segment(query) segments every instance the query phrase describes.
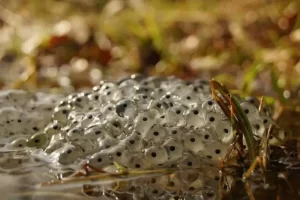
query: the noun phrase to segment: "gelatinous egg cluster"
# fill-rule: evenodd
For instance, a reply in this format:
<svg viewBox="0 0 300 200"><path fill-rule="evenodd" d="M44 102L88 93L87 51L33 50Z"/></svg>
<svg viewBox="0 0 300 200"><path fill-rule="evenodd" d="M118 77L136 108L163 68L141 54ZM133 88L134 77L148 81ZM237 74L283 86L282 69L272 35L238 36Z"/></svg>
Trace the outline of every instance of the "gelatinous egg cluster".
<svg viewBox="0 0 300 200"><path fill-rule="evenodd" d="M60 101L61 97L60 95L54 95L39 93L32 94L28 92L20 90L6 90L0 92L0 103L1 107L0 112L0 123L1 129L0 142L3 152L5 148L8 151L13 150L27 146L27 139L31 137L34 134L41 132L50 121L51 123L51 118L55 105Z"/></svg>
<svg viewBox="0 0 300 200"><path fill-rule="evenodd" d="M13 113L9 119L3 118L2 124L6 129L5 122L25 124L22 126L15 126L13 133L20 136L7 144L17 148L29 149L34 156L47 162L55 168L75 168L83 162L98 168L105 169L115 163L129 169L144 169L175 168L182 170L171 176L155 178L147 181L147 187L143 189L143 193L149 194L154 199L165 195L165 191L175 194L188 194L201 191L204 199L214 199L217 192L219 176L219 159L224 157L233 138L233 129L230 121L224 114L216 102L212 99L210 86L208 81L200 79L192 81L186 81L173 77L160 78L132 76L117 83L113 82L102 82L89 91L69 95L58 103L52 113L52 105L57 98L46 97L40 102L36 100L31 104L27 93L15 93L11 98L11 102L20 101L26 105L23 109L39 104L38 109L43 109L42 117L32 112L25 116L20 116L10 110L5 110L1 112ZM254 133L258 138L262 136L266 129L273 122L266 110L260 113L257 107L257 100L252 97L241 101L241 106L249 119ZM135 188L144 184L133 182L131 186ZM51 115L52 121L43 128ZM10 131L4 131L4 137L10 134ZM190 173L185 170L198 169ZM45 102L49 98L50 106Z"/></svg>
<svg viewBox="0 0 300 200"><path fill-rule="evenodd" d="M51 121L53 110L56 104L60 101L63 96L59 95L40 93L31 94L31 93L21 90L5 90L0 92L0 102L1 106L0 111L0 124L1 128L0 137L0 172L8 172L23 169L27 167L31 167L36 164L35 159L28 156L31 152L23 150L30 150L28 143L29 138L36 134L39 134Z"/></svg>

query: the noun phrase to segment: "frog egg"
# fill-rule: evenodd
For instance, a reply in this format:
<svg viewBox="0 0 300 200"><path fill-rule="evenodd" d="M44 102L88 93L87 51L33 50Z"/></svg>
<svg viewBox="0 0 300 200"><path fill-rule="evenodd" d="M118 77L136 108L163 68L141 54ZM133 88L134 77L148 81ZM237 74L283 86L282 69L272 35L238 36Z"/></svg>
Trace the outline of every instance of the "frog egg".
<svg viewBox="0 0 300 200"><path fill-rule="evenodd" d="M3 123L7 121L19 119L21 115L21 111L13 107L3 107L1 108L0 109L0 121Z"/></svg>
<svg viewBox="0 0 300 200"><path fill-rule="evenodd" d="M215 130L211 127L203 127L205 128L196 129L195 132L201 137L201 141L206 145L208 145L212 143L213 142L218 140L218 138L215 134Z"/></svg>
<svg viewBox="0 0 300 200"><path fill-rule="evenodd" d="M211 187L205 186L206 187L202 190L201 194L202 192L201 198L204 200L215 200L219 199L218 196L218 191L215 189Z"/></svg>
<svg viewBox="0 0 300 200"><path fill-rule="evenodd" d="M220 113L208 112L207 114L206 112L205 124L209 126L213 126L224 118Z"/></svg>
<svg viewBox="0 0 300 200"><path fill-rule="evenodd" d="M164 81L161 82L161 86L160 84L158 87L163 89L163 90L167 92L168 90L169 92L171 87L172 88L169 82L168 82L164 80Z"/></svg>
<svg viewBox="0 0 300 200"><path fill-rule="evenodd" d="M219 162L219 158L223 159L225 156L227 152L228 145L222 143L217 141L215 141L209 144L203 149L199 155L202 156L207 159L208 162Z"/></svg>
<svg viewBox="0 0 300 200"><path fill-rule="evenodd" d="M132 87L137 86L139 83L136 81L132 79L127 79L127 78L124 80L119 81L119 88L124 87L128 87L126 86Z"/></svg>
<svg viewBox="0 0 300 200"><path fill-rule="evenodd" d="M60 135L64 136L68 133L71 128L70 126L66 126L62 127L60 131Z"/></svg>
<svg viewBox="0 0 300 200"><path fill-rule="evenodd" d="M90 110L90 101L88 97L84 96L81 94L79 94L79 95L72 99L72 101L71 101L73 109L75 109L77 111L82 111L82 112Z"/></svg>
<svg viewBox="0 0 300 200"><path fill-rule="evenodd" d="M98 84L100 85L96 85L92 87L92 92L99 92L101 88L102 84Z"/></svg>
<svg viewBox="0 0 300 200"><path fill-rule="evenodd" d="M260 103L258 99L256 97L248 96L246 98L245 96L245 101L249 103L250 103L256 107L258 107Z"/></svg>
<svg viewBox="0 0 300 200"><path fill-rule="evenodd" d="M113 161L123 166L128 166L129 163L131 159L131 155L127 149L126 146L122 145L117 145L119 146L114 146L110 148L107 150L111 157Z"/></svg>
<svg viewBox="0 0 300 200"><path fill-rule="evenodd" d="M269 128L271 124L275 125L275 123L271 117L264 115L262 115L261 118L263 122L265 128L268 129Z"/></svg>
<svg viewBox="0 0 300 200"><path fill-rule="evenodd" d="M106 121L102 124L104 124L108 134L111 135L111 136L116 138L121 135L124 131L125 122L121 119L119 118L115 118L117 119L112 119L108 121Z"/></svg>
<svg viewBox="0 0 300 200"><path fill-rule="evenodd" d="M97 141L98 141L98 145L99 149L107 149L118 144L119 142L120 141L116 139L111 137L109 137L102 139L103 138L98 138Z"/></svg>
<svg viewBox="0 0 300 200"><path fill-rule="evenodd" d="M37 133L33 135L32 135L27 142L27 146L29 147L33 147L38 148L45 146L48 142L48 138L46 134L44 133Z"/></svg>
<svg viewBox="0 0 300 200"><path fill-rule="evenodd" d="M146 108L148 109L155 110L160 114L158 115L162 115L168 110L169 106L168 103L165 102L160 100L151 100L149 103L148 107Z"/></svg>
<svg viewBox="0 0 300 200"><path fill-rule="evenodd" d="M115 83L109 82L105 82L107 83L103 83L98 92L99 94L103 94L108 91L115 90L119 89L118 88L118 87Z"/></svg>
<svg viewBox="0 0 300 200"><path fill-rule="evenodd" d="M84 135L84 130L80 127L75 127L68 131L66 136L68 141L75 141L83 139Z"/></svg>
<svg viewBox="0 0 300 200"><path fill-rule="evenodd" d="M214 167L210 167L209 169L206 169L205 177L204 178L205 184L210 186L212 188L218 188L224 192L229 191L230 188L233 181L228 175L223 177L225 179L221 182L223 182L223 186L220 185L220 174L219 169ZM219 188L220 187L222 188Z"/></svg>
<svg viewBox="0 0 300 200"><path fill-rule="evenodd" d="M203 102L201 106L203 107L201 108L207 111L217 111L216 107L219 107L216 101L211 98L209 98L207 99Z"/></svg>
<svg viewBox="0 0 300 200"><path fill-rule="evenodd" d="M131 120L135 118L137 114L138 109L136 104L135 102L128 99L126 99L119 101L116 105L116 111L117 115L121 117L126 117L124 118L129 119Z"/></svg>
<svg viewBox="0 0 300 200"><path fill-rule="evenodd" d="M112 119L116 117L115 106L113 103L108 103L103 107L101 109L101 115L102 113L101 118L102 120L106 119L107 120Z"/></svg>
<svg viewBox="0 0 300 200"><path fill-rule="evenodd" d="M191 93L189 93L185 95L180 97L180 102L184 105L188 107L192 107L191 108L196 106L198 104L200 99L197 97L198 96Z"/></svg>
<svg viewBox="0 0 300 200"><path fill-rule="evenodd" d="M169 178L167 185L164 188L165 190L169 192L178 192L182 189L184 185L181 181L177 174L177 173L170 175Z"/></svg>
<svg viewBox="0 0 300 200"><path fill-rule="evenodd" d="M134 154L136 155L133 155L129 164L128 163L128 168L133 169L149 169L151 167L151 163L145 159L142 155L138 154Z"/></svg>
<svg viewBox="0 0 300 200"><path fill-rule="evenodd" d="M77 114L73 115L75 116L69 117L68 123L71 128L75 128L74 127L79 125L82 120L84 116L84 114L82 113L73 112Z"/></svg>
<svg viewBox="0 0 300 200"><path fill-rule="evenodd" d="M168 154L165 148L163 147L156 146L152 146L148 148L144 151L145 159L151 163L153 165L157 165L164 164L168 159Z"/></svg>
<svg viewBox="0 0 300 200"><path fill-rule="evenodd" d="M198 192L198 191L203 189L206 184L203 179L204 178L197 178L197 179L188 185L184 185L184 193L185 193L189 194Z"/></svg>
<svg viewBox="0 0 300 200"><path fill-rule="evenodd" d="M170 92L168 92L164 94L160 99L162 101L164 101L169 102L167 101L175 102L177 99L176 100L177 96L175 96Z"/></svg>
<svg viewBox="0 0 300 200"><path fill-rule="evenodd" d="M145 188L145 191L144 191L147 196L149 200L159 199L161 198L166 199L163 197L166 193L166 191L163 191L165 190L158 188L154 188L149 187Z"/></svg>
<svg viewBox="0 0 300 200"><path fill-rule="evenodd" d="M272 117L273 113L274 115L274 110L272 109L275 109L267 105L264 105L262 108L262 114L267 116Z"/></svg>
<svg viewBox="0 0 300 200"><path fill-rule="evenodd" d="M79 149L72 145L68 145L60 149L60 150L57 154L57 162L61 164L69 164L73 163L76 159L82 156L83 154L82 150Z"/></svg>
<svg viewBox="0 0 300 200"><path fill-rule="evenodd" d="M198 92L204 94L210 95L211 93L211 89L210 85L208 81L203 79L198 79L194 81L192 85L195 86L193 87L198 89L197 93Z"/></svg>
<svg viewBox="0 0 300 200"><path fill-rule="evenodd" d="M68 122L77 121L79 124L79 121L81 121L85 115L84 112L72 111L71 111L68 116Z"/></svg>
<svg viewBox="0 0 300 200"><path fill-rule="evenodd" d="M194 131L189 131L183 138L183 144L185 148L186 149L192 152L196 153L204 149L205 147L204 142L203 144L202 139L200 135L195 133Z"/></svg>
<svg viewBox="0 0 300 200"><path fill-rule="evenodd" d="M243 146L240 148L243 148L244 151L248 151L248 148L246 140L244 134L242 140L243 138Z"/></svg>
<svg viewBox="0 0 300 200"><path fill-rule="evenodd" d="M224 143L230 143L232 141L233 137L233 129L231 123L227 120L223 120L225 121L219 121L214 127L215 132L219 140Z"/></svg>
<svg viewBox="0 0 300 200"><path fill-rule="evenodd" d="M19 119L18 120L8 121L7 121L0 125L3 131L1 132L1 136L4 137L9 137L15 135L22 135L23 133L26 134L30 134L25 131L26 129L26 125L25 120Z"/></svg>
<svg viewBox="0 0 300 200"><path fill-rule="evenodd" d="M203 180L204 178L204 173L198 171L201 169L194 170L196 169L185 169L183 170L179 170L176 174L180 179L183 184L188 185L192 184L194 182L198 179L199 179Z"/></svg>
<svg viewBox="0 0 300 200"><path fill-rule="evenodd" d="M262 120L255 119L257 120L254 120L250 122L252 125L252 130L254 134L260 137L262 137L264 133L266 130L265 126Z"/></svg>
<svg viewBox="0 0 300 200"><path fill-rule="evenodd" d="M124 86L119 86L120 93L121 93L123 98L130 98L136 94L136 91L135 86L126 85Z"/></svg>
<svg viewBox="0 0 300 200"><path fill-rule="evenodd" d="M121 140L120 140L119 144L121 145L125 145L129 151L134 153L137 152L141 152L142 150L145 146L144 142L141 138L139 134L137 132L133 132L132 134L125 138Z"/></svg>
<svg viewBox="0 0 300 200"><path fill-rule="evenodd" d="M169 180L169 175L160 175L162 176L158 176L150 177L149 180L147 178L147 184L146 182L147 187L156 188L162 188L168 184Z"/></svg>
<svg viewBox="0 0 300 200"><path fill-rule="evenodd" d="M165 147L167 151L169 158L170 161L172 161L176 160L181 157L182 154L184 150L184 149L181 139L180 141L174 138L169 138L163 143L163 147Z"/></svg>
<svg viewBox="0 0 300 200"><path fill-rule="evenodd" d="M64 106L62 107L56 107L54 110L52 117L53 120L57 120L58 122L63 123L63 124L67 122L68 118L68 114L69 114L71 107L69 106Z"/></svg>
<svg viewBox="0 0 300 200"><path fill-rule="evenodd" d="M124 124L122 130L126 137L134 132L134 125L133 121L126 121L123 123L121 124ZM120 138L118 139L124 139L124 137Z"/></svg>
<svg viewBox="0 0 300 200"><path fill-rule="evenodd" d="M204 126L205 122L205 114L200 107L197 106L193 108L188 110L185 117L186 121L186 126L189 127L200 128Z"/></svg>
<svg viewBox="0 0 300 200"><path fill-rule="evenodd" d="M135 131L139 132L142 136L148 133L148 132L151 128L156 122L155 117L152 113L146 112L140 112L134 120L134 127Z"/></svg>
<svg viewBox="0 0 300 200"><path fill-rule="evenodd" d="M155 143L159 143L163 142L163 141L166 137L167 136L167 132L165 128L157 124L156 124L154 125L153 125L147 133L143 133L142 136L143 139L148 142L151 141Z"/></svg>
<svg viewBox="0 0 300 200"><path fill-rule="evenodd" d="M113 165L113 161L111 160L110 155L108 151L100 151L102 152L98 152L92 155L88 160L88 164L90 164L90 165L95 167L102 168L112 165Z"/></svg>
<svg viewBox="0 0 300 200"><path fill-rule="evenodd" d="M277 145L282 143L282 140L285 140L287 136L287 133L283 130L278 130L275 132L273 131L271 136L270 134L269 143L269 144L273 145Z"/></svg>
<svg viewBox="0 0 300 200"><path fill-rule="evenodd" d="M145 87L138 85L140 86L135 86L134 89L135 87L135 91L134 93L138 95L145 95L149 97L151 96L151 93L153 89L149 87Z"/></svg>
<svg viewBox="0 0 300 200"><path fill-rule="evenodd" d="M199 168L201 163L200 162L199 158L195 156L190 153L184 153L183 155L177 163L178 163L177 165L179 169L184 169L184 170L188 168Z"/></svg>
<svg viewBox="0 0 300 200"><path fill-rule="evenodd" d="M140 85L144 87L148 87L153 88L158 87L160 84L160 78L152 76L148 76L150 77L147 77L144 79L140 81Z"/></svg>
<svg viewBox="0 0 300 200"><path fill-rule="evenodd" d="M27 139L25 138L15 138L17 139L13 139L12 142L11 140L7 146L8 149L18 150L19 149L25 149L23 148L27 146Z"/></svg>
<svg viewBox="0 0 300 200"><path fill-rule="evenodd" d="M177 78L176 76L172 75L173 76L169 76L165 77L165 78L164 80L166 84L168 84L169 87L173 87L173 85L180 84L184 84L185 82L181 79Z"/></svg>
<svg viewBox="0 0 300 200"><path fill-rule="evenodd" d="M45 102L34 102L34 103L32 106L31 104L29 105L31 110L35 110L37 112L44 113L44 114L48 113L48 114L52 113L54 108L53 104L52 104Z"/></svg>
<svg viewBox="0 0 300 200"><path fill-rule="evenodd" d="M90 112L86 114L82 119L80 123L80 126L83 127L88 127L94 120L94 116L97 114L93 113Z"/></svg>
<svg viewBox="0 0 300 200"><path fill-rule="evenodd" d="M170 127L167 122L167 120L164 114L160 116L156 119L156 123L162 126L163 127L168 127L169 128Z"/></svg>
<svg viewBox="0 0 300 200"><path fill-rule="evenodd" d="M100 110L99 110L97 114L95 114L93 120L87 127L88 127L92 126L96 124L101 124L105 121L105 117L103 115Z"/></svg>
<svg viewBox="0 0 300 200"><path fill-rule="evenodd" d="M56 150L63 147L64 143L60 140L54 140L56 141L51 141L44 151L45 153L50 154L54 152Z"/></svg>
<svg viewBox="0 0 300 200"><path fill-rule="evenodd" d="M87 96L90 102L92 102L96 104L101 104L101 101L99 93L94 92L92 93Z"/></svg>
<svg viewBox="0 0 300 200"><path fill-rule="evenodd" d="M187 94L192 92L189 87L186 84L178 83L176 84L171 88L170 87L170 92L175 95L178 96L186 96Z"/></svg>
<svg viewBox="0 0 300 200"><path fill-rule="evenodd" d="M46 124L46 121L44 119L40 118L32 117L31 119L27 119L27 125L25 130L28 132L32 133L36 133L40 131L45 128Z"/></svg>
<svg viewBox="0 0 300 200"><path fill-rule="evenodd" d="M17 135L22 135L22 133L18 131L14 131L9 128L2 125L0 126L3 131L1 131L1 137L5 138L9 138L14 136Z"/></svg>
<svg viewBox="0 0 300 200"><path fill-rule="evenodd" d="M259 112L257 108L252 104L247 102L242 102L240 105L244 112L247 116L250 121L254 119L260 118L259 117Z"/></svg>
<svg viewBox="0 0 300 200"><path fill-rule="evenodd" d="M133 99L136 104L139 108L146 109L149 104L149 102L153 99L149 96L151 95L143 94L138 94L134 96Z"/></svg>
<svg viewBox="0 0 300 200"><path fill-rule="evenodd" d="M112 102L117 101L119 101L122 97L122 92L117 88L113 88L115 89L110 89L106 90L103 94L102 92L100 98L101 98L101 102L105 103L107 102L114 101Z"/></svg>
<svg viewBox="0 0 300 200"><path fill-rule="evenodd" d="M166 93L166 91L162 88L154 88L154 89L151 93L151 97L156 100L158 100L162 98Z"/></svg>
<svg viewBox="0 0 300 200"><path fill-rule="evenodd" d="M59 132L62 127L60 123L57 121L53 121L53 122L49 124L45 127L44 131L49 137Z"/></svg>
<svg viewBox="0 0 300 200"><path fill-rule="evenodd" d="M186 111L186 107L178 105L174 105L176 106L169 108L167 112L166 111L166 116L167 124L173 126L181 126L185 125L186 122L184 114Z"/></svg>
<svg viewBox="0 0 300 200"><path fill-rule="evenodd" d="M101 124L97 125L94 125L89 127L85 129L84 134L84 138L88 140L92 140L91 141L95 140L99 138L104 138L109 135L108 134L106 130L105 131L105 126Z"/></svg>
<svg viewBox="0 0 300 200"><path fill-rule="evenodd" d="M216 167L209 167L209 169L206 165L205 173L206 171L205 176L205 182L208 183L210 184L208 185L213 185L217 187L219 183L221 174L219 167L215 166ZM225 177L224 175L224 179L228 176L227 174Z"/></svg>
<svg viewBox="0 0 300 200"><path fill-rule="evenodd" d="M76 145L82 150L84 154L88 154L92 152L96 149L98 149L95 144L94 145L91 141L82 139L83 140L79 140L72 143L72 144Z"/></svg>
<svg viewBox="0 0 300 200"><path fill-rule="evenodd" d="M171 108L175 106L175 105L179 105L178 104L176 101L172 100L165 100L162 102L165 102L168 106L168 108Z"/></svg>
<svg viewBox="0 0 300 200"><path fill-rule="evenodd" d="M54 107L57 108L67 106L69 105L69 100L67 99L63 99L65 100L60 100L56 106Z"/></svg>
<svg viewBox="0 0 300 200"><path fill-rule="evenodd" d="M170 138L174 138L178 140L181 140L183 136L187 131L185 128L181 127L169 127L168 130L168 137Z"/></svg>
<svg viewBox="0 0 300 200"><path fill-rule="evenodd" d="M6 97L4 98L16 104L23 105L27 103L33 96L33 95L23 90L15 90L9 89L11 90L7 90L3 93L2 93L0 98L3 97L1 98Z"/></svg>

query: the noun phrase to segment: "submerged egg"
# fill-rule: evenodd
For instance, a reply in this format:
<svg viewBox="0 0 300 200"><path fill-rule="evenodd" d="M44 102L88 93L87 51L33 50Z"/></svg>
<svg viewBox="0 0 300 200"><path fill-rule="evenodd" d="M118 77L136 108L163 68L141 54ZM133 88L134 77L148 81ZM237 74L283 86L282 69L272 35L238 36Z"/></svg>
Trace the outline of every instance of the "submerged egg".
<svg viewBox="0 0 300 200"><path fill-rule="evenodd" d="M156 146L152 146L146 149L145 150L145 154L144 152L145 158L150 164L155 166L157 165L164 164L168 159L168 155L166 149L164 147Z"/></svg>

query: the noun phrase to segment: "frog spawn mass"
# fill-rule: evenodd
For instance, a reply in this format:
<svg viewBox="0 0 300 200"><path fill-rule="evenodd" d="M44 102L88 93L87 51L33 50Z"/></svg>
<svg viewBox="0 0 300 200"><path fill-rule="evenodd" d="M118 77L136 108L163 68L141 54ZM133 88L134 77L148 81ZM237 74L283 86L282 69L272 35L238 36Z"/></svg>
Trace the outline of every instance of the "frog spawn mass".
<svg viewBox="0 0 300 200"><path fill-rule="evenodd" d="M167 177L164 181L151 179L142 183L131 182L132 187L137 188L146 183L147 187L142 192L155 199L162 198L168 195L199 193L202 199L215 199L217 192L219 159L224 157L233 138L233 130L230 122L225 116L216 102L212 99L210 86L208 81L198 79L191 82L184 81L173 77L162 78L154 77L130 77L117 83L111 82L102 82L90 91L72 94L61 101L56 105L52 114L52 121L42 130L31 134L30 138L18 138L9 144L21 143L23 148L35 149L33 155L49 163L56 168L72 167L78 169L78 164L87 163L98 168L104 169L116 163L129 169L141 169L176 168L185 170L198 168L197 173L180 173ZM251 98L242 101L241 106L249 118L254 133L259 139L272 121L267 112L259 113L257 107ZM199 177L191 180L191 177Z"/></svg>
<svg viewBox="0 0 300 200"><path fill-rule="evenodd" d="M6 151L3 149L10 150L15 150L19 148L23 148L27 146L27 140L33 135L38 133L43 130L48 123L51 122L52 113L55 106L61 99L61 95L38 93L32 94L28 92L20 90L6 90L0 92L0 101L1 107L0 112L1 140L1 151Z"/></svg>
<svg viewBox="0 0 300 200"><path fill-rule="evenodd" d="M27 157L29 152L25 152L22 150L29 150L30 143L27 141L34 135L40 133L51 121L53 110L56 104L61 100L62 96L57 94L48 94L39 92L34 94L20 90L5 90L0 92L0 102L1 106L0 113L0 124L1 128L0 137L0 168L1 172L9 172L15 170L23 169L38 164L36 159ZM18 154L19 150L23 153Z"/></svg>

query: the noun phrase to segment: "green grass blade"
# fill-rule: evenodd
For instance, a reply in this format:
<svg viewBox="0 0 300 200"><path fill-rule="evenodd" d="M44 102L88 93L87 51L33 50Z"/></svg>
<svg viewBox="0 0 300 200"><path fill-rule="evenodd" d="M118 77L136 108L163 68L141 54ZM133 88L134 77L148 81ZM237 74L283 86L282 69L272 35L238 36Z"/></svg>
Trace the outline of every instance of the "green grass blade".
<svg viewBox="0 0 300 200"><path fill-rule="evenodd" d="M249 151L249 158L251 162L256 158L255 144L255 140L253 134L250 122L249 122L248 118L240 106L240 103L238 99L233 95L231 95L232 102L235 108L240 119L242 120L244 132L243 133L245 137L246 141Z"/></svg>
<svg viewBox="0 0 300 200"><path fill-rule="evenodd" d="M229 92L225 86L214 80L212 80L211 83L213 96L225 114L231 121L233 126L237 131L245 136L246 141L249 151L249 159L251 162L255 159L256 155L255 146L255 141L250 122L249 121L246 115L240 106L240 103L237 97ZM232 114L230 109L229 106L232 106L233 112L233 116L231 116ZM222 97L217 96L216 91L220 93Z"/></svg>

